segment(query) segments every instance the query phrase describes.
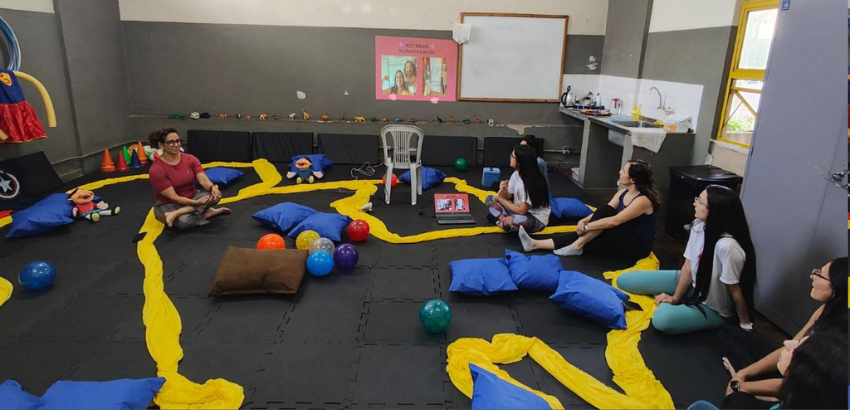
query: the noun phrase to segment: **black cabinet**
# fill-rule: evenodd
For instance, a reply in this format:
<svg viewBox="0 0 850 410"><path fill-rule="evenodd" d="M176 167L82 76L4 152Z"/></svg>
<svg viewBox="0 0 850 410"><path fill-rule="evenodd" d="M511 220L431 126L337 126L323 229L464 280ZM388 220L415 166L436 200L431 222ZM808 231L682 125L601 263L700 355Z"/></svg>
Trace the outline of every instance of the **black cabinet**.
<svg viewBox="0 0 850 410"><path fill-rule="evenodd" d="M667 201L667 214L665 230L667 234L683 243L688 241L689 233L685 226L691 224L694 219L694 199L708 186L713 184L725 186L735 190L744 178L715 166L684 166L684 167L670 167L670 183Z"/></svg>

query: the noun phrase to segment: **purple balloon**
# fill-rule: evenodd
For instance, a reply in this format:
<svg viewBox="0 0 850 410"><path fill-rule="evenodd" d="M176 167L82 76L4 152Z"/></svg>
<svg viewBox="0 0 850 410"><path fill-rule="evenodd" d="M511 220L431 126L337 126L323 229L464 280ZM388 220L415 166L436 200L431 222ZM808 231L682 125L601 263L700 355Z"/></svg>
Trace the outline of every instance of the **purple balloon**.
<svg viewBox="0 0 850 410"><path fill-rule="evenodd" d="M337 267L344 270L349 270L354 269L359 259L359 253L353 245L349 244L343 244L338 246L334 252L333 258Z"/></svg>

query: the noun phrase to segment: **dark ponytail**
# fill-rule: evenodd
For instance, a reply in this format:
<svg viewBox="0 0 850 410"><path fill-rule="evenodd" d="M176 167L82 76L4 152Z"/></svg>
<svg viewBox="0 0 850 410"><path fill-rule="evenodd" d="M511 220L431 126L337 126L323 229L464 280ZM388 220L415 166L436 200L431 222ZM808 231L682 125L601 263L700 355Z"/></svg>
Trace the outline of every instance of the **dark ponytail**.
<svg viewBox="0 0 850 410"><path fill-rule="evenodd" d="M627 162L630 164L629 171L629 178L633 180L638 191L651 202L654 210L658 210L661 204L661 196L654 184L653 173L650 164L642 160L631 160Z"/></svg>

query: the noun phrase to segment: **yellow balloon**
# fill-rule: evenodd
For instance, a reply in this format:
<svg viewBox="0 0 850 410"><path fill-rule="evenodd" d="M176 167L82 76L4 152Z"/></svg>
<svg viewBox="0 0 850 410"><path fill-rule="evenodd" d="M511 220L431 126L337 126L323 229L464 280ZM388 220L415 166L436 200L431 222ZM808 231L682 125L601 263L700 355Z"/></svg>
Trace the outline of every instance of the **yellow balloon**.
<svg viewBox="0 0 850 410"><path fill-rule="evenodd" d="M296 239L296 245L297 249L302 250L307 250L312 242L321 237L316 231L310 230L305 230L298 235Z"/></svg>

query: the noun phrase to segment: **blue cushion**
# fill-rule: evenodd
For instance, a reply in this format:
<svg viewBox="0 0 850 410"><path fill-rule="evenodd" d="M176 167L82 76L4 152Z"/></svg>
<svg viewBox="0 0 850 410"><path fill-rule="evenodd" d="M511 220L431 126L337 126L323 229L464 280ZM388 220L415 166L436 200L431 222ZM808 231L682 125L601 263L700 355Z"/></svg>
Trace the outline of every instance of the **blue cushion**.
<svg viewBox="0 0 850 410"><path fill-rule="evenodd" d="M72 215L73 203L67 200L68 195L64 193L54 193L25 209L12 214L12 222L11 227L5 238L19 238L40 233L46 232L56 227L73 223Z"/></svg>
<svg viewBox="0 0 850 410"><path fill-rule="evenodd" d="M441 183L447 176L441 171L433 168L426 167L422 167L421 173L422 179L422 186L423 190L426 190ZM398 180L403 182L409 184L411 183L410 178L410 170L398 177Z"/></svg>
<svg viewBox="0 0 850 410"><path fill-rule="evenodd" d="M0 384L0 409L9 410L23 410L36 409L41 402L39 398L23 391L21 386L17 381L9 379Z"/></svg>
<svg viewBox="0 0 850 410"><path fill-rule="evenodd" d="M494 374L475 365L471 362L469 366L473 381L473 390L471 408L476 409L551 409L548 403L541 397L529 391L501 379Z"/></svg>
<svg viewBox="0 0 850 410"><path fill-rule="evenodd" d="M252 217L259 222L271 228L286 231L317 212L311 208L298 204L290 202L287 202L278 204L255 213Z"/></svg>
<svg viewBox="0 0 850 410"><path fill-rule="evenodd" d="M488 296L510 291L518 290L511 278L506 261L500 258L470 259L453 261L449 264L452 275L452 280L449 291L462 293L470 295Z"/></svg>
<svg viewBox="0 0 850 410"><path fill-rule="evenodd" d="M203 170L207 176L213 183L218 185L225 186L231 183L244 175L244 173L235 169L223 167L214 167Z"/></svg>
<svg viewBox="0 0 850 410"><path fill-rule="evenodd" d="M75 381L58 381L49 388L41 398L42 402L41 409L144 409L148 408L153 398L165 382L165 378L150 378L138 380L124 379L98 382L92 381L79 382Z"/></svg>
<svg viewBox="0 0 850 410"><path fill-rule="evenodd" d="M550 198L550 207L551 213L555 218L572 219L580 219L592 214L593 212L588 206L578 199L572 198L567 198Z"/></svg>
<svg viewBox="0 0 850 410"><path fill-rule="evenodd" d="M302 232L306 230L314 230L322 237L328 238L333 241L340 241L342 232L352 220L348 217L343 215L330 213L316 213L309 216L293 228L289 233L289 237L296 238Z"/></svg>
<svg viewBox="0 0 850 410"><path fill-rule="evenodd" d="M560 271L564 268L559 257L553 254L543 255L527 256L511 250L506 249L505 254L511 278L517 287L551 291L555 291L558 287Z"/></svg>
<svg viewBox="0 0 850 410"><path fill-rule="evenodd" d="M292 172L297 172L297 167L296 169L295 163L298 159L306 157L313 163L311 168L315 171L323 172L324 168L328 167L334 163L331 159L326 158L324 154L310 154L308 155L299 155L291 157L290 170Z"/></svg>
<svg viewBox="0 0 850 410"><path fill-rule="evenodd" d="M579 272L561 270L557 291L549 298L562 308L592 320L613 329L626 329L626 322L623 302L628 300L628 295L623 292L600 280L589 277Z"/></svg>

